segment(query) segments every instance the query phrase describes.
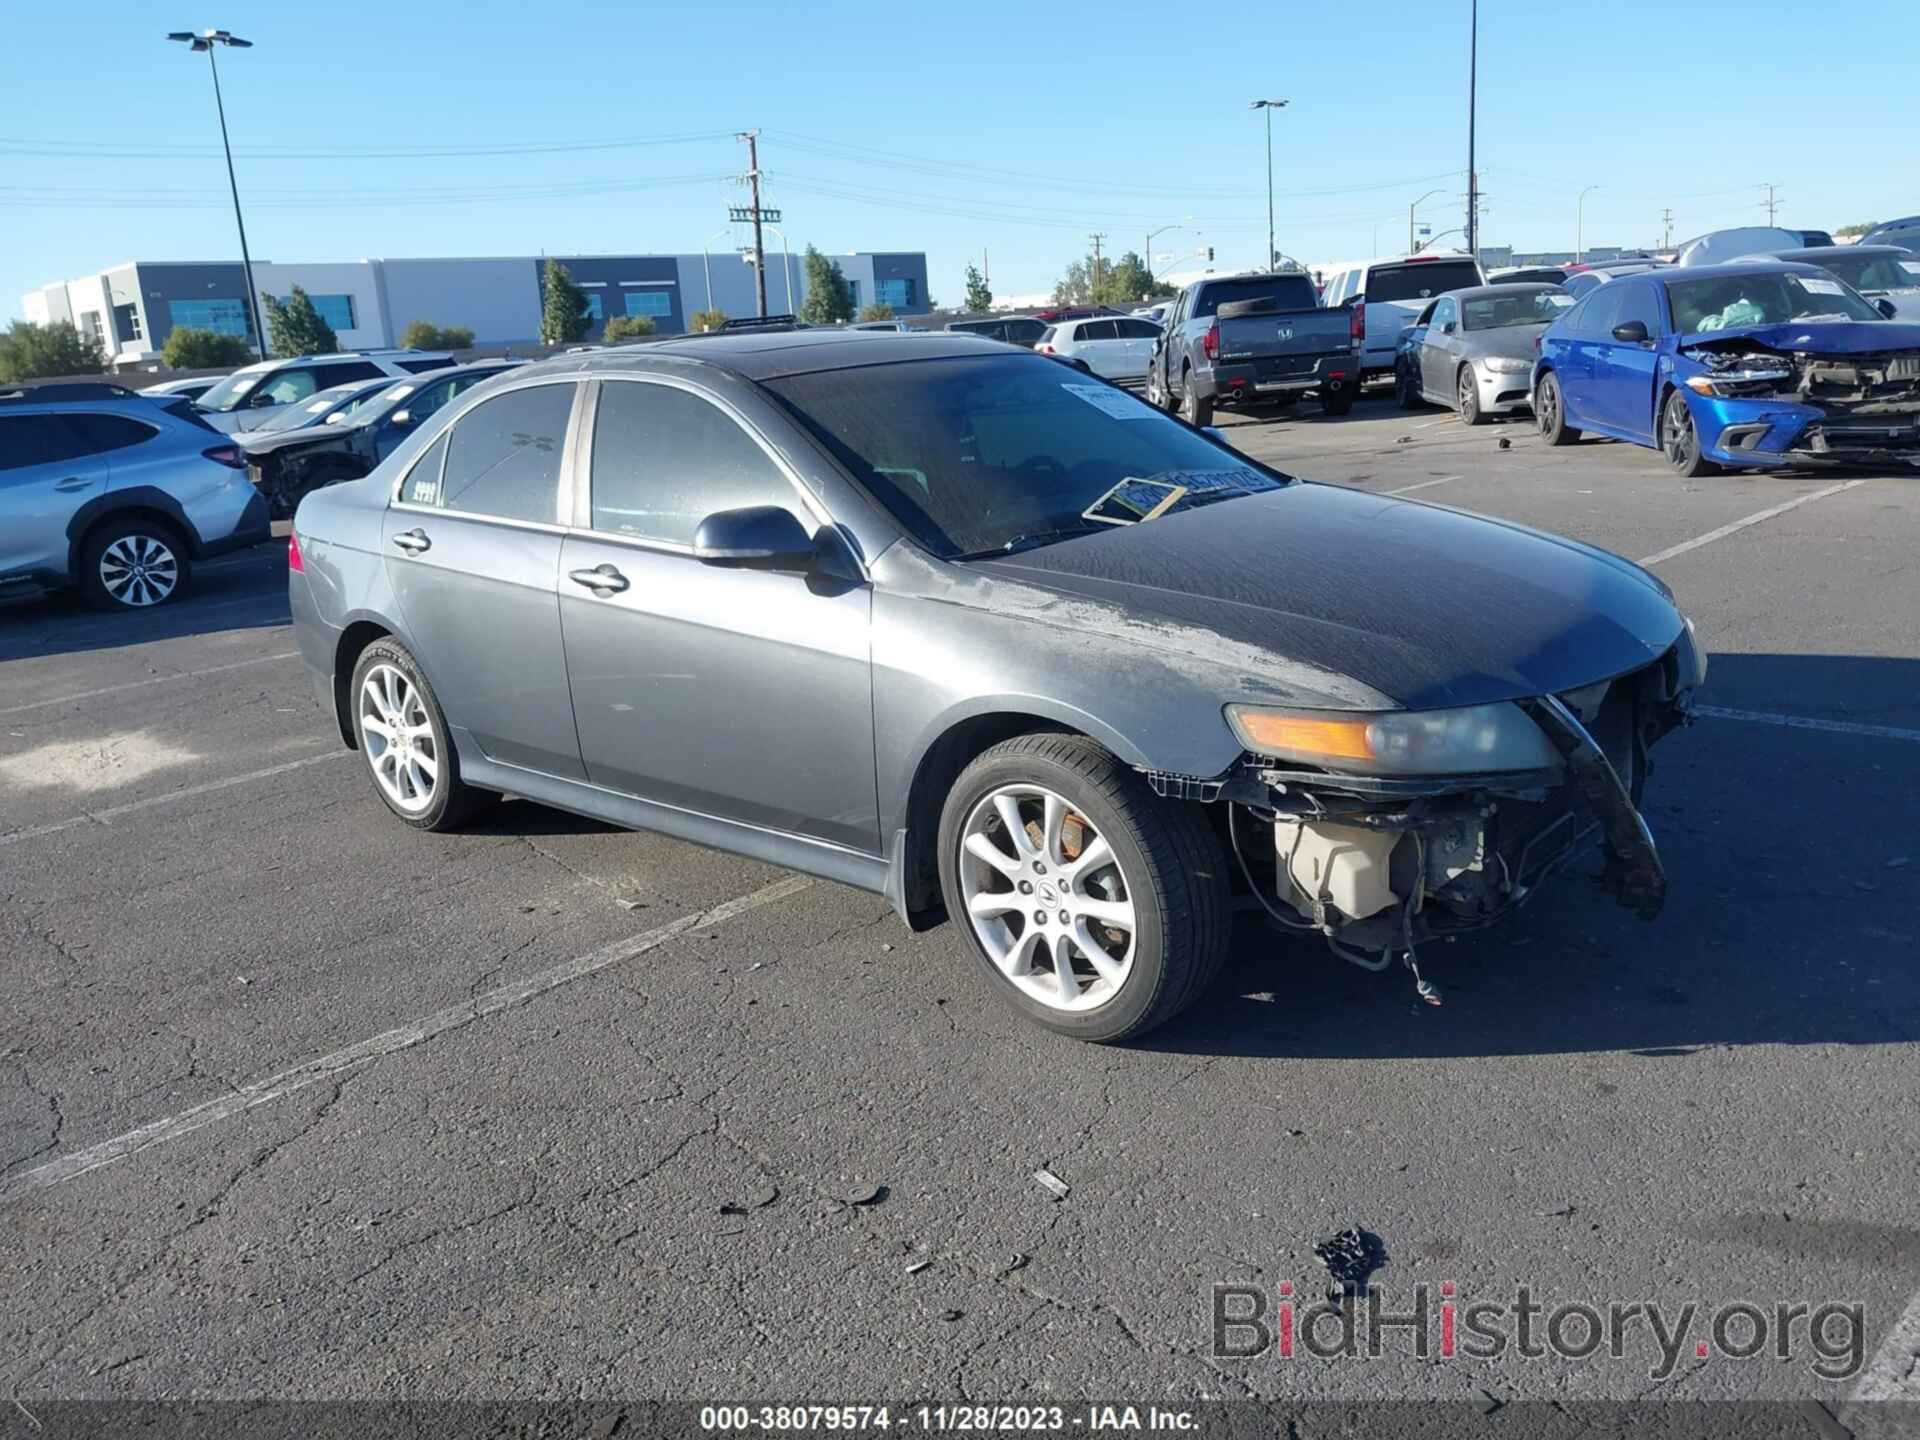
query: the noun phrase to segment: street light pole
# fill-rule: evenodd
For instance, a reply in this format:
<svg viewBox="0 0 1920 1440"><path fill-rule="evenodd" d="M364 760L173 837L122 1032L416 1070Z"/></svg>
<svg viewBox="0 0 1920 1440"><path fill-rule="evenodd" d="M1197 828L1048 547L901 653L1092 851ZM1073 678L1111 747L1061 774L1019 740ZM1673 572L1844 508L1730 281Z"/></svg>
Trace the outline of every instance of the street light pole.
<svg viewBox="0 0 1920 1440"><path fill-rule="evenodd" d="M1469 165L1468 175L1469 183L1466 236L1468 250L1477 264L1480 254L1479 234L1476 142L1477 106L1477 0L1472 0L1471 11L1470 62Z"/></svg>
<svg viewBox="0 0 1920 1440"><path fill-rule="evenodd" d="M1578 197L1576 211L1576 264L1584 262L1583 217L1584 199L1586 194L1603 187L1595 183L1581 190Z"/></svg>
<svg viewBox="0 0 1920 1440"><path fill-rule="evenodd" d="M247 309L259 353L264 359L267 352L265 333L261 321L226 123L214 51L218 44L235 48L252 48L252 42L239 38L224 30L210 29L197 34L190 32L170 32L166 38L170 41L188 44L191 51L207 53L211 72L243 263Z"/></svg>
<svg viewBox="0 0 1920 1440"><path fill-rule="evenodd" d="M1269 236L1266 260L1262 270L1271 270L1274 262L1275 244L1274 204L1271 119L1273 110L1287 106L1288 100L1258 99L1250 103L1250 108L1265 111L1266 129L1267 182L1269 221Z"/></svg>
<svg viewBox="0 0 1920 1440"><path fill-rule="evenodd" d="M765 227L780 238L787 307L787 314L794 315L792 278L787 238L780 227L770 224Z"/></svg>
<svg viewBox="0 0 1920 1440"><path fill-rule="evenodd" d="M1153 270L1151 245L1152 241L1157 235L1184 228L1186 223L1194 217L1183 217L1183 221L1178 223L1166 225L1147 233L1145 240L1145 270L1150 281L1153 276Z"/></svg>
<svg viewBox="0 0 1920 1440"><path fill-rule="evenodd" d="M1445 192L1441 190L1428 191L1409 206L1409 239L1408 254L1416 254L1421 247L1416 243L1415 226L1415 218L1418 206L1426 200Z"/></svg>

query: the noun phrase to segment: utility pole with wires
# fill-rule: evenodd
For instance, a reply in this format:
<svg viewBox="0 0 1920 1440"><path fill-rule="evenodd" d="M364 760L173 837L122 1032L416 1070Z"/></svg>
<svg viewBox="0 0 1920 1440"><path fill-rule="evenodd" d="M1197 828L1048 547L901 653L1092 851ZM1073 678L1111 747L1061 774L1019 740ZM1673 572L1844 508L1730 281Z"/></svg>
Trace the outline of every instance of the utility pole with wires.
<svg viewBox="0 0 1920 1440"><path fill-rule="evenodd" d="M760 180L761 174L757 158L757 130L737 132L736 139L747 143L749 154L749 170L744 178L750 187L752 204L748 207L729 207L730 217L737 222L751 222L753 226L753 245L757 308L759 317L766 317L767 309L763 224L780 222L781 211L764 208L761 204Z"/></svg>
<svg viewBox="0 0 1920 1440"><path fill-rule="evenodd" d="M1663 227L1663 239L1661 249L1666 250L1671 249L1671 239L1673 219L1673 213L1670 207L1662 209L1661 216Z"/></svg>
<svg viewBox="0 0 1920 1440"><path fill-rule="evenodd" d="M1108 235L1103 232L1089 235L1092 246L1093 269L1090 276L1089 295L1090 302L1097 302L1097 297L1100 291L1102 270L1101 248Z"/></svg>
<svg viewBox="0 0 1920 1440"><path fill-rule="evenodd" d="M1774 182L1761 182L1767 193L1767 197L1763 204L1768 214L1768 226L1774 226L1776 219L1776 212L1778 207L1777 186Z"/></svg>
<svg viewBox="0 0 1920 1440"><path fill-rule="evenodd" d="M1480 196L1477 185L1476 148L1477 108L1477 0L1473 0L1471 11L1469 88L1469 153L1466 237L1468 251L1477 262L1481 251L1478 218Z"/></svg>

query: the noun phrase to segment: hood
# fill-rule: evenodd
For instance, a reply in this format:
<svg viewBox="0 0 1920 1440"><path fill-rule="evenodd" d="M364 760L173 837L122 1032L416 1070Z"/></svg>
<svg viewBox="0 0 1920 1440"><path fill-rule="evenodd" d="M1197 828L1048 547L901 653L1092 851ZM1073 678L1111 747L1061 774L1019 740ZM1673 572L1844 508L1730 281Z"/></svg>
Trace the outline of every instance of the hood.
<svg viewBox="0 0 1920 1440"><path fill-rule="evenodd" d="M1827 355L1853 354L1920 349L1920 324L1884 321L1801 321L1775 325L1737 326L1722 330L1681 335L1675 344L1682 350L1703 346L1710 348L1730 342L1739 345L1755 344L1783 352L1802 352Z"/></svg>
<svg viewBox="0 0 1920 1440"><path fill-rule="evenodd" d="M1409 709L1464 705L1565 691L1644 666L1672 645L1684 623L1663 583L1637 566L1593 547L1460 511L1335 487L1303 483L1045 547L1005 559L965 563L965 568L1117 606L1176 627L1197 627L1286 661L1349 677Z"/></svg>

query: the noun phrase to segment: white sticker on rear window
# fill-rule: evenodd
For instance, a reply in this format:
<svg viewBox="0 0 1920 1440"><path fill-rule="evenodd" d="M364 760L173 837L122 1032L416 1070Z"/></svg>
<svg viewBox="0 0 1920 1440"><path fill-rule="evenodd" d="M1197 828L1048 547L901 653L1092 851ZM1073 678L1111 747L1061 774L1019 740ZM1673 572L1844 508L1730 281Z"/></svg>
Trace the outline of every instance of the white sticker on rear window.
<svg viewBox="0 0 1920 1440"><path fill-rule="evenodd" d="M1841 284L1837 280L1815 277L1802 277L1801 282L1804 289L1811 293L1837 296L1843 293Z"/></svg>
<svg viewBox="0 0 1920 1440"><path fill-rule="evenodd" d="M1155 414L1153 410L1123 392L1100 386L1079 384L1063 384L1062 389L1113 418L1124 420L1138 420L1150 418Z"/></svg>

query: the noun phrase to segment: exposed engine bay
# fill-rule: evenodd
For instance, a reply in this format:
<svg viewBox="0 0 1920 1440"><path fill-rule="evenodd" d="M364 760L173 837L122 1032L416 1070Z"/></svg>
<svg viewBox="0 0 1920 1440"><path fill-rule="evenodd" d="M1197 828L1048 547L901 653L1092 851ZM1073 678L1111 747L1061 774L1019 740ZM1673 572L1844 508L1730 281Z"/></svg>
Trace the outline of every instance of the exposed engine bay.
<svg viewBox="0 0 1920 1440"><path fill-rule="evenodd" d="M1699 394L1750 399L1777 399L1822 408L1829 416L1806 426L1787 454L1816 463L1920 463L1920 349L1838 355L1782 350L1731 337L1683 347L1708 373L1687 382Z"/></svg>
<svg viewBox="0 0 1920 1440"><path fill-rule="evenodd" d="M1521 704L1562 757L1560 767L1535 772L1397 779L1305 771L1251 754L1217 792L1227 809L1228 838L1244 878L1273 922L1292 931L1318 933L1339 956L1370 970L1383 970L1397 957L1413 970L1423 999L1440 1004L1438 990L1418 974L1419 945L1490 925L1527 900L1551 873L1596 838L1606 859L1598 880L1626 909L1649 921L1659 913L1666 897L1666 875L1638 806L1653 743L1687 721L1701 661L1688 638L1659 661L1627 676Z"/></svg>

